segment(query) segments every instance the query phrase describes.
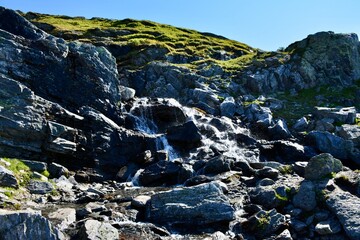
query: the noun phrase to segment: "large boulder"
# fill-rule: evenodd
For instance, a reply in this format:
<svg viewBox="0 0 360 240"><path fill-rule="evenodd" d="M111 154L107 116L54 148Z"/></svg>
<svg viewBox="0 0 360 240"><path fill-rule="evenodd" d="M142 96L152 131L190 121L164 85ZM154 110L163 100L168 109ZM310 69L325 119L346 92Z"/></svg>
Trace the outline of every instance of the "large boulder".
<svg viewBox="0 0 360 240"><path fill-rule="evenodd" d="M360 147L360 127L359 125L355 125L343 124L339 129L337 133L338 135L346 140L351 140L354 144L355 147Z"/></svg>
<svg viewBox="0 0 360 240"><path fill-rule="evenodd" d="M234 214L235 210L231 205L228 198L223 194L221 186L215 182L211 182L191 187L187 187L175 189L169 191L157 193L151 196L151 199L148 206L147 206L146 219L151 222L158 223L165 225L179 225L185 227L193 227L222 222L228 222L234 219Z"/></svg>
<svg viewBox="0 0 360 240"><path fill-rule="evenodd" d="M8 239L16 239L20 240L37 239L42 239L57 240L66 239L64 235L57 229L53 227L49 220L48 220L43 217L38 213L33 212L29 211L12 211L0 210L0 238L5 240Z"/></svg>
<svg viewBox="0 0 360 240"><path fill-rule="evenodd" d="M326 153L325 153L318 155L311 158L305 168L305 179L312 180L320 180L327 177L331 177L331 174L336 173L341 171L343 166L341 161L335 158L330 154Z"/></svg>
<svg viewBox="0 0 360 240"><path fill-rule="evenodd" d="M350 140L346 140L340 137L335 135L328 132L317 131L313 131L308 134L307 138L318 150L322 152L329 153L335 157L341 159L348 159L351 155L352 150L353 152L353 144Z"/></svg>
<svg viewBox="0 0 360 240"><path fill-rule="evenodd" d="M330 210L334 213L339 220L343 227L346 233L349 238L354 240L356 239L360 239L360 199L357 197L347 192L342 191L338 189L327 195L326 204Z"/></svg>
<svg viewBox="0 0 360 240"><path fill-rule="evenodd" d="M189 121L182 125L176 126L169 128L168 128L166 136L170 143L172 143L182 148L189 149L199 146L202 137L200 133L198 128L193 121Z"/></svg>

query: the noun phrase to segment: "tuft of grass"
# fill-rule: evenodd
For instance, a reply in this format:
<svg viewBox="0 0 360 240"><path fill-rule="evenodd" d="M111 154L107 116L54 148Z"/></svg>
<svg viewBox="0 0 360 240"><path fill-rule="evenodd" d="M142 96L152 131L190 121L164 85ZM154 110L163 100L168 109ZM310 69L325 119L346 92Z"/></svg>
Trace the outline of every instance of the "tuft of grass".
<svg viewBox="0 0 360 240"><path fill-rule="evenodd" d="M28 184L31 178L31 172L30 168L21 161L19 159L9 158L2 158L6 161L11 164L6 168L8 169L14 173L14 175L18 181L20 186L24 186Z"/></svg>
<svg viewBox="0 0 360 240"><path fill-rule="evenodd" d="M50 175L50 173L46 170L40 173L42 174L42 175L48 178Z"/></svg>

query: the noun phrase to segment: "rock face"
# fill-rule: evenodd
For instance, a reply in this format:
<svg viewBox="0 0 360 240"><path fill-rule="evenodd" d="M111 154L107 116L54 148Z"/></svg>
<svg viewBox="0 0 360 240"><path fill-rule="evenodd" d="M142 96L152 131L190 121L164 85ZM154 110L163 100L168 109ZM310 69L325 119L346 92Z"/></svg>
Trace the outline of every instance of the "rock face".
<svg viewBox="0 0 360 240"><path fill-rule="evenodd" d="M1 239L17 239L21 240L30 239L47 239L54 240L65 239L63 234L53 227L49 221L40 215L41 214L26 211L18 212L12 212L1 210L0 213L0 233Z"/></svg>
<svg viewBox="0 0 360 240"><path fill-rule="evenodd" d="M230 205L228 200L224 195L220 186L216 183L212 182L213 183L202 184L197 186L180 189L176 189L165 192L161 192L152 196L147 207L147 215L146 217L149 221L166 225L171 224L190 227L205 225L220 222L228 222L234 219L234 208Z"/></svg>

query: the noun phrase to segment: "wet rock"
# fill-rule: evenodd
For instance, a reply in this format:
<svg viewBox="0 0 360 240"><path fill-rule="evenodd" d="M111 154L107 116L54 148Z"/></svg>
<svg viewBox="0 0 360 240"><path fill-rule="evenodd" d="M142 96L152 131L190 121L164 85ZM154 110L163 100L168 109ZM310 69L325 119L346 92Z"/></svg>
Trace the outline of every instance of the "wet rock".
<svg viewBox="0 0 360 240"><path fill-rule="evenodd" d="M201 133L200 135L199 130L192 120L182 125L169 128L168 128L166 136L170 143L183 148L188 149L195 148L193 147L199 146L200 142L202 138Z"/></svg>
<svg viewBox="0 0 360 240"><path fill-rule="evenodd" d="M205 165L203 169L202 169L204 174L218 174L224 172L230 171L233 162L231 160L221 156L219 156L209 160Z"/></svg>
<svg viewBox="0 0 360 240"><path fill-rule="evenodd" d="M19 184L13 172L0 165L0 186L5 187L10 187L17 188Z"/></svg>
<svg viewBox="0 0 360 240"><path fill-rule="evenodd" d="M52 192L54 189L53 185L51 183L42 181L35 180L31 180L28 185L27 188L30 192L30 193L35 194L44 194Z"/></svg>
<svg viewBox="0 0 360 240"><path fill-rule="evenodd" d="M342 170L342 165L341 161L335 158L330 154L326 153L325 153L318 155L310 159L309 162L305 168L305 179L314 180L318 180L322 179L326 177L330 177L331 173L336 173Z"/></svg>
<svg viewBox="0 0 360 240"><path fill-rule="evenodd" d="M192 187L179 188L165 192L157 193L151 196L151 200L147 208L146 218L151 222L159 223L165 225L169 224L190 227L202 226L213 223L233 221L235 209L230 205L229 200L223 193L221 187L215 182L210 183L202 184Z"/></svg>
<svg viewBox="0 0 360 240"><path fill-rule="evenodd" d="M309 181L306 181L302 182L298 191L294 197L293 198L293 202L294 206L306 211L312 211L317 205L316 198L315 187L313 183Z"/></svg>
<svg viewBox="0 0 360 240"><path fill-rule="evenodd" d="M139 183L143 186L159 186L164 184L169 185L173 185L179 183L180 175L182 171L180 170L184 167L179 163L167 161L160 161L158 162L153 164L149 166L140 174L139 179Z"/></svg>
<svg viewBox="0 0 360 240"><path fill-rule="evenodd" d="M329 194L327 199L326 204L330 210L334 213L339 220L343 227L345 231L347 236L351 239L360 239L360 199L357 197L347 192L342 191L338 189Z"/></svg>
<svg viewBox="0 0 360 240"><path fill-rule="evenodd" d="M341 108L333 108L319 107L315 107L313 114L318 119L331 119L336 123L340 123L353 124L355 123L356 115L356 111L355 107Z"/></svg>
<svg viewBox="0 0 360 240"><path fill-rule="evenodd" d="M87 220L82 227L79 232L78 239L85 240L118 240L119 238L119 231L110 224L105 222L100 222L96 220Z"/></svg>
<svg viewBox="0 0 360 240"><path fill-rule="evenodd" d="M64 235L50 223L50 221L41 216L39 213L28 211L12 211L0 210L0 235L2 239L17 239L21 240L32 239L46 239L53 240L66 239Z"/></svg>
<svg viewBox="0 0 360 240"><path fill-rule="evenodd" d="M53 212L51 212L48 216L48 218L58 229L63 230L69 227L69 225L75 222L76 220L76 210L73 208L61 208Z"/></svg>

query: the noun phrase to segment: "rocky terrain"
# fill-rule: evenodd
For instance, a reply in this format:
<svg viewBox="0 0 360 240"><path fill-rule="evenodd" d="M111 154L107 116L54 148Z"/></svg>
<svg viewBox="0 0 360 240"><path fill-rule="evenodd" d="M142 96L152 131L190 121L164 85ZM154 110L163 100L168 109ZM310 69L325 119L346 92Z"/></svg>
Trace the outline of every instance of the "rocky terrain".
<svg viewBox="0 0 360 240"><path fill-rule="evenodd" d="M0 239L279 239L360 239L360 114L360 44L355 34L316 33L275 52L267 52L209 33L202 33L147 21L73 18L20 12L0 7Z"/></svg>

